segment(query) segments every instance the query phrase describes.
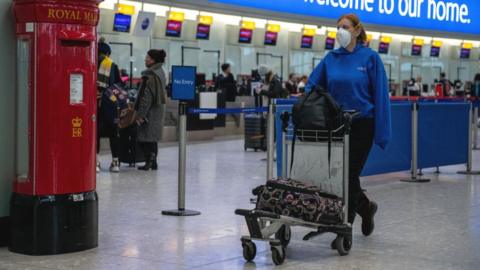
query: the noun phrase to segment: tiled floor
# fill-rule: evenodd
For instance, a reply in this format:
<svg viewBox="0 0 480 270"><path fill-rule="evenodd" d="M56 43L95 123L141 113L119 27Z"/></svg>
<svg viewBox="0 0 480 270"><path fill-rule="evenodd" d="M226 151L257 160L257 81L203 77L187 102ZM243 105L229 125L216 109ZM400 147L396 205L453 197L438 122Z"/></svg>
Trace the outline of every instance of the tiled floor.
<svg viewBox="0 0 480 270"><path fill-rule="evenodd" d="M245 263L239 239L247 230L243 218L234 215L235 208L250 208L251 189L265 181L265 153L243 152L242 140L189 145L188 149L187 198L187 207L201 211L202 215L194 217L169 217L160 215L162 210L176 208L177 172L177 148L169 147L160 149L160 171L145 173L123 167L121 174L100 173L98 179L98 192L100 199L100 245L97 249L73 254L44 257L32 257L13 254L4 249L0 249L0 270L83 269L212 269L273 269L269 246L261 243L257 244L258 254L255 263ZM407 174L393 174L368 178L363 183L370 196L379 203L376 230L371 237L366 238L361 235L359 225L355 227L354 246L349 256L341 257L328 247L334 235L326 235L308 242L300 240L307 231L301 228L294 228L292 242L287 251L287 261L279 269L364 269L368 270L381 269L480 269L480 177L460 176L455 173L464 166L442 168L439 178L431 172L426 172L433 182L425 184L410 184L397 181ZM108 156L102 156L104 167L108 165ZM480 156L478 151L475 155L477 161ZM480 163L476 161L475 166L480 168Z"/></svg>

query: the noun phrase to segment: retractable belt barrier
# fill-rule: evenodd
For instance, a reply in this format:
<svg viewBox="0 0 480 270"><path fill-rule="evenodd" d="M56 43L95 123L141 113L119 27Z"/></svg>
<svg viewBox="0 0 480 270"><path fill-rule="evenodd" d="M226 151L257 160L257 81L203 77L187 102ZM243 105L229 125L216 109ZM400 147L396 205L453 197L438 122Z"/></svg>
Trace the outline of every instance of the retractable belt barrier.
<svg viewBox="0 0 480 270"><path fill-rule="evenodd" d="M189 114L243 114L248 114L263 113L268 112L268 107L258 107L254 108L221 108L217 109L211 108L190 108L188 111Z"/></svg>
<svg viewBox="0 0 480 270"><path fill-rule="evenodd" d="M478 108L480 101L474 100L453 98L435 99L417 99L413 100L403 99L392 99L392 139L387 148L383 150L376 146L373 147L362 174L364 176L410 170L412 171L411 182L420 182L425 179L419 178L417 170L424 168L461 164L463 163L467 165L466 173L471 174L477 173L472 168L472 151L473 137L476 136L472 130L473 124L472 117L474 117L473 108ZM277 147L277 156L282 156L283 151L282 147L281 124L281 115L285 112L290 112L296 100L276 100L275 114ZM277 174L282 176L285 171L281 160L277 159ZM446 121L455 128L449 127L448 133L444 130ZM448 111L448 116L442 110Z"/></svg>

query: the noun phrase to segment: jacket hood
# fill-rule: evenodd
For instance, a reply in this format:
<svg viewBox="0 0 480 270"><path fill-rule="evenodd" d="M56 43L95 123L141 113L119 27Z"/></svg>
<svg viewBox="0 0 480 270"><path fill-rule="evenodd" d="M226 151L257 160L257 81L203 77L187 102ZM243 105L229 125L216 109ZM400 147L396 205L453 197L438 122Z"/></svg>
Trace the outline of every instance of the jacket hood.
<svg viewBox="0 0 480 270"><path fill-rule="evenodd" d="M361 50L366 49L366 47L362 44L357 44L353 51L351 52L344 48L341 48L343 47L331 51L332 53L337 54L349 54L354 53Z"/></svg>

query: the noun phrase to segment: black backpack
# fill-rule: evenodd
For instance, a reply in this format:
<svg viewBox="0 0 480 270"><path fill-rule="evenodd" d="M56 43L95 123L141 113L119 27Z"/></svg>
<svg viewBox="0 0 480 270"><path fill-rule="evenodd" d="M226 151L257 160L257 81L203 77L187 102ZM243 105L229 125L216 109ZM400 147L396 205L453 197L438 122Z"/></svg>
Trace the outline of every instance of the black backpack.
<svg viewBox="0 0 480 270"><path fill-rule="evenodd" d="M333 132L340 128L345 122L345 116L340 106L326 90L319 86L313 89L304 97L299 98L292 110L292 119L294 126L294 135L292 145L291 170L293 166L295 144L296 138L302 141L328 141L328 152L329 174L330 177L331 144ZM339 136L343 136L343 134L336 134Z"/></svg>

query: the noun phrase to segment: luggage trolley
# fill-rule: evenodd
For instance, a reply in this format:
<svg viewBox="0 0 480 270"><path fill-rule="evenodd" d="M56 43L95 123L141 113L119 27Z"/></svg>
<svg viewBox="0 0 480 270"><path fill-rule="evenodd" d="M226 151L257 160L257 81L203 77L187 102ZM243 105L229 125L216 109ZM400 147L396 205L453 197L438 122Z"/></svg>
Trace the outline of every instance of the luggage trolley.
<svg viewBox="0 0 480 270"><path fill-rule="evenodd" d="M291 239L291 226L302 226L313 230L304 236L302 240L306 241L326 233L333 233L337 235L335 242L338 253L342 256L348 255L351 248L352 238L352 225L348 223L349 155L349 137L352 119L356 114L352 112L345 112L345 122L337 129L332 131L318 130L296 130L297 141L295 141L294 129L289 120L289 113L282 114L283 126L282 130L283 144L283 150L282 163L284 176L290 175L290 178L307 182L311 182L320 188L323 192L337 196L342 202L341 223L334 225L330 225L305 221L301 219L277 214L269 211L236 209L235 214L244 216L250 235L241 237L244 260L251 261L256 257L256 246L253 240L270 242L273 262L277 265L283 264L286 256L286 249ZM293 162L288 158L293 156L286 153L293 150L295 158ZM287 172L286 168L291 161L291 170ZM309 159L309 157L316 157L316 159ZM329 168L324 169L327 163ZM313 168L321 168L316 170Z"/></svg>

